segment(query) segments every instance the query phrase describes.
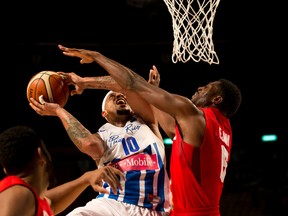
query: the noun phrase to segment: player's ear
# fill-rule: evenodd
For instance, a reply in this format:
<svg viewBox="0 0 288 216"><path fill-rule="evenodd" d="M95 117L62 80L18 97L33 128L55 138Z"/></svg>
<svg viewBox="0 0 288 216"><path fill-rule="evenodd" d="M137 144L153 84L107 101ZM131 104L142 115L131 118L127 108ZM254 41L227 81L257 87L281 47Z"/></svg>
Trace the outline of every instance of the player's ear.
<svg viewBox="0 0 288 216"><path fill-rule="evenodd" d="M102 114L102 117L106 118L108 114L106 110L102 111L101 116Z"/></svg>
<svg viewBox="0 0 288 216"><path fill-rule="evenodd" d="M7 173L6 168L3 168L3 172L7 175Z"/></svg>
<svg viewBox="0 0 288 216"><path fill-rule="evenodd" d="M44 164L45 159L43 155L42 149L39 147L37 149L37 155L39 159L39 161L42 163L40 164Z"/></svg>
<svg viewBox="0 0 288 216"><path fill-rule="evenodd" d="M219 95L215 97L212 99L213 104L217 105L221 103L223 100L222 96Z"/></svg>

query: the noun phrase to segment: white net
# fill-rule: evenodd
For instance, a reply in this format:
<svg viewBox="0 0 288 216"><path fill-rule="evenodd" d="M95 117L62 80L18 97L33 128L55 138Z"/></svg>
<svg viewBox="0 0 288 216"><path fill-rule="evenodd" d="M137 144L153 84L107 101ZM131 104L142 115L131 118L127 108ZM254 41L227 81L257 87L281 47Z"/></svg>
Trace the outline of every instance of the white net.
<svg viewBox="0 0 288 216"><path fill-rule="evenodd" d="M212 40L213 32L213 23L215 16L216 10L219 4L220 0L164 0L172 17L174 37L172 59L173 63L180 61L184 63L192 59L196 62L198 62L201 60L209 63L210 64L219 64L219 60L217 55L214 49L213 38Z"/></svg>

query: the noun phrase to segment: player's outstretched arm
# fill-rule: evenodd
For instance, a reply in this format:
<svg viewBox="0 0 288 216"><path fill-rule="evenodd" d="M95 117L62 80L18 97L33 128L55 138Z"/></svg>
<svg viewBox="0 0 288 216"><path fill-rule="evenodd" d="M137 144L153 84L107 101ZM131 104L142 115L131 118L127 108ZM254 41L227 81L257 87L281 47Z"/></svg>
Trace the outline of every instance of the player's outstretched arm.
<svg viewBox="0 0 288 216"><path fill-rule="evenodd" d="M120 182L120 178L125 179L124 173L117 169L110 166L106 166L92 171L88 171L78 178L72 181L63 184L49 190L44 194L51 202L53 210L55 215L63 211L76 200L76 199L88 186L92 186L95 191L102 193L110 193L102 187L102 180L108 183L111 187L114 193L117 194L117 189L123 190Z"/></svg>
<svg viewBox="0 0 288 216"><path fill-rule="evenodd" d="M81 59L79 63L91 63L94 61L107 71L114 80L121 86L122 90L121 92L125 94L129 94L129 91L135 92L145 99L145 100L154 105L158 108L172 115L172 116L176 114L176 110L182 107L178 105L180 104L174 103L178 100L174 100L174 95L162 89L152 85L147 82L144 78L125 66L107 57L96 51L92 51L83 49L71 48L65 47L61 45L58 45L59 49L62 50L64 55L72 57L77 57Z"/></svg>
<svg viewBox="0 0 288 216"><path fill-rule="evenodd" d="M82 94L85 89L97 89L110 90L114 91L119 92L121 91L121 87L116 83L114 79L111 78L111 76L107 76L87 77L82 77L73 72L68 72L70 73L64 72L58 72L68 84L68 85L72 85L75 87L74 88L70 93L71 96L78 94L78 95Z"/></svg>

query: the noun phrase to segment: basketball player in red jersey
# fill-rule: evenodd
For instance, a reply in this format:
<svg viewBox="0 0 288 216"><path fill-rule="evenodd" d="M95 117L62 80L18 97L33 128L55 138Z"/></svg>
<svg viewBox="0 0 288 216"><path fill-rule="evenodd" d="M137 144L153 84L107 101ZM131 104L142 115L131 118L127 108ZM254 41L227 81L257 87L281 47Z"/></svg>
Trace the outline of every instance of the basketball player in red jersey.
<svg viewBox="0 0 288 216"><path fill-rule="evenodd" d="M54 179L51 158L49 153L46 148L45 144L32 128L25 126L16 126L7 129L0 134L0 163L3 168L6 175L0 182L0 201L1 205L0 212L0 216L17 216L21 215L42 216L53 216L65 210L78 196L85 189L90 185L96 190L105 193L109 193L102 188L102 180L108 180L116 193L117 187L121 187L117 175L123 176L122 172L111 167L104 167L104 169L98 169L94 171L89 171L85 173L80 177L74 180L58 186L47 191L48 186L52 186Z"/></svg>
<svg viewBox="0 0 288 216"><path fill-rule="evenodd" d="M220 216L220 210L219 204L225 177L226 171L230 157L232 142L232 132L230 122L230 118L237 112L242 100L241 92L237 86L229 80L223 79L211 82L204 86L198 87L191 99L178 95L170 93L158 87L160 80L160 76L155 66L150 70L149 83L142 77L130 69L104 56L98 52L81 49L69 48L59 45L60 50L62 50L64 55L75 57L79 57L82 64L96 62L107 71L110 75L122 88L121 92L124 94L129 91L133 91L157 108L158 118L160 125L165 132L173 141L170 165L172 201L174 206L171 215L184 216Z"/></svg>

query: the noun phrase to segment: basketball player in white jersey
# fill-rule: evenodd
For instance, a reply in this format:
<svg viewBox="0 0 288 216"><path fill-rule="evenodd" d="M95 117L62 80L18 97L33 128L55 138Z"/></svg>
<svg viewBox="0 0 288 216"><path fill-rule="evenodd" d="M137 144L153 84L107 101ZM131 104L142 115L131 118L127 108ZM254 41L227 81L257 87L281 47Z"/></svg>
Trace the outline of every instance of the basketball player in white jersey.
<svg viewBox="0 0 288 216"><path fill-rule="evenodd" d="M70 138L80 151L90 156L95 160L98 167L109 166L116 167L124 172L127 181L121 180L122 190L118 190L117 193L113 193L108 184L104 182L103 186L107 189L111 191L110 194L100 194L84 206L75 209L67 215L70 216L78 216L83 215L98 216L103 215L108 216L129 215L136 216L147 215L151 216L162 215L168 215L171 207L170 200L169 180L166 167L165 149L155 116L154 117L152 107L138 96L136 100L134 93L125 96L120 93L109 91L104 98L102 105L102 116L108 121L96 133L92 133L88 130L72 115L65 109L54 103L48 103L44 101L40 103L32 99L30 105L38 114L43 115L59 117ZM126 99L130 97L129 104ZM90 82L86 80L86 85ZM113 90L116 90L115 85Z"/></svg>

